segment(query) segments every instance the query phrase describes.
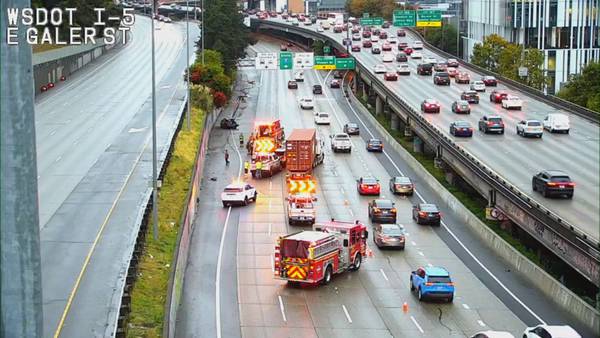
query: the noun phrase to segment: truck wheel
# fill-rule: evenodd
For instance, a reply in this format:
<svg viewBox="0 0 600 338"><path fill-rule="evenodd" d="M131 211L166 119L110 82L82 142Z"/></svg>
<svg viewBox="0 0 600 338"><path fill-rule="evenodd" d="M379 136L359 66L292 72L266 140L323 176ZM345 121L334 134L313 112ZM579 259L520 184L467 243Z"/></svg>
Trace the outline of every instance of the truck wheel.
<svg viewBox="0 0 600 338"><path fill-rule="evenodd" d="M448 302L451 303L453 302L453 295L448 298Z"/></svg>
<svg viewBox="0 0 600 338"><path fill-rule="evenodd" d="M252 199L254 203L255 202L257 201L257 192L255 192Z"/></svg>
<svg viewBox="0 0 600 338"><path fill-rule="evenodd" d="M332 269L330 264L326 269L323 280L322 279L322 284L325 285L329 284L330 280L331 282L332 274Z"/></svg>
<svg viewBox="0 0 600 338"><path fill-rule="evenodd" d="M355 261L353 265L353 266L352 270L356 271L360 269L362 262L362 257L360 253L359 252L356 256Z"/></svg>
<svg viewBox="0 0 600 338"><path fill-rule="evenodd" d="M223 202L223 207L227 207L230 205L226 202Z"/></svg>
<svg viewBox="0 0 600 338"><path fill-rule="evenodd" d="M419 301L423 301L423 295L420 287L418 290L418 299Z"/></svg>
<svg viewBox="0 0 600 338"><path fill-rule="evenodd" d="M245 197L243 203L244 206L247 206L248 204L248 199L249 198Z"/></svg>
<svg viewBox="0 0 600 338"><path fill-rule="evenodd" d="M414 291L415 289L412 278L412 275L409 280L410 288L411 291Z"/></svg>

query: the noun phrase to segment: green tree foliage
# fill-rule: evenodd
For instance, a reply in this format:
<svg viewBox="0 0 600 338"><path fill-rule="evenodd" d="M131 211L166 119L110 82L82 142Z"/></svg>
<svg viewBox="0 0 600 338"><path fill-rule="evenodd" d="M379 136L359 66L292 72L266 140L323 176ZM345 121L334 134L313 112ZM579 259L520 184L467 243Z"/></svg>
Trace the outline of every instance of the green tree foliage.
<svg viewBox="0 0 600 338"><path fill-rule="evenodd" d="M549 78L545 76L543 68L544 60L544 53L537 49L525 49L524 59L521 65L528 69L528 76L524 80L518 79L524 83L529 86L541 90L549 84Z"/></svg>
<svg viewBox="0 0 600 338"><path fill-rule="evenodd" d="M237 60L245 55L245 49L251 41L249 36L247 27L243 23L243 17L235 0L213 0L205 1L206 9L204 17L205 22L204 27L205 48L212 49L221 53L224 67L227 73L231 74L234 69Z"/></svg>
<svg viewBox="0 0 600 338"><path fill-rule="evenodd" d="M600 112L600 62L589 62L582 70L580 74L574 75L572 79L566 84L558 94L558 96L562 98L595 111Z"/></svg>
<svg viewBox="0 0 600 338"><path fill-rule="evenodd" d="M500 53L503 49L509 45L508 41L507 41L497 34L492 34L485 37L483 44L475 44L471 61L472 63L481 67L489 69L490 71L498 73Z"/></svg>
<svg viewBox="0 0 600 338"><path fill-rule="evenodd" d="M314 40L312 47L313 49L314 54L319 56L324 55L324 47L325 45L323 41L318 40Z"/></svg>
<svg viewBox="0 0 600 338"><path fill-rule="evenodd" d="M429 28L420 30L426 41L435 46L453 55L457 55L457 44L456 42L457 30L455 26L450 24L443 24L443 26L438 28Z"/></svg>
<svg viewBox="0 0 600 338"><path fill-rule="evenodd" d="M347 9L351 16L362 17L363 13L369 13L373 17L383 17L389 20L392 18L393 11L396 7L396 2L393 0L349 0L346 4Z"/></svg>
<svg viewBox="0 0 600 338"><path fill-rule="evenodd" d="M197 58L194 64L190 66L190 82L194 85L201 85L210 88L213 94L220 93L224 95L219 100L220 103L225 96L225 101L231 95L232 79L225 72L223 57L218 51L208 49L204 51L204 65L200 57Z"/></svg>

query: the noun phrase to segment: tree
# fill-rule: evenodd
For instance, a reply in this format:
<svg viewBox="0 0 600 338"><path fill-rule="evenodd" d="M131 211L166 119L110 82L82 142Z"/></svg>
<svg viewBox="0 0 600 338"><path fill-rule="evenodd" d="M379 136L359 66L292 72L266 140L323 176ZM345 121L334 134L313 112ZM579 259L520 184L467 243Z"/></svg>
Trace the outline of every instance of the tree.
<svg viewBox="0 0 600 338"><path fill-rule="evenodd" d="M228 99L226 95L222 92L221 92L218 91L213 94L213 102L214 106L219 108L224 106L226 104Z"/></svg>
<svg viewBox="0 0 600 338"><path fill-rule="evenodd" d="M508 41L496 34L492 34L485 37L483 44L475 44L472 57L471 58L471 63L487 69L493 72L498 72L500 52L509 45Z"/></svg>
<svg viewBox="0 0 600 338"><path fill-rule="evenodd" d="M363 13L369 13L371 17L376 17L378 16L383 17L388 20L392 18L393 11L396 7L396 4L394 0L351 0L346 3L346 7L351 16L362 17Z"/></svg>
<svg viewBox="0 0 600 338"><path fill-rule="evenodd" d="M534 48L525 50L524 58L520 66L526 67L528 70L528 75L523 82L520 78L519 80L529 86L537 89L541 90L549 84L549 78L545 75L543 67L545 57L543 52Z"/></svg>
<svg viewBox="0 0 600 338"><path fill-rule="evenodd" d="M498 59L498 73L503 76L515 80L519 80L518 71L520 64L521 55L523 50L521 46L513 44L508 44L505 48L501 50Z"/></svg>
<svg viewBox="0 0 600 338"><path fill-rule="evenodd" d="M427 42L451 54L457 55L457 48L456 39L457 31L455 26L450 24L443 24L442 28L434 28L422 29L421 32Z"/></svg>
<svg viewBox="0 0 600 338"><path fill-rule="evenodd" d="M582 70L580 74L574 75L571 79L561 90L558 94L558 96L569 101L596 111L600 113L600 62L589 62Z"/></svg>

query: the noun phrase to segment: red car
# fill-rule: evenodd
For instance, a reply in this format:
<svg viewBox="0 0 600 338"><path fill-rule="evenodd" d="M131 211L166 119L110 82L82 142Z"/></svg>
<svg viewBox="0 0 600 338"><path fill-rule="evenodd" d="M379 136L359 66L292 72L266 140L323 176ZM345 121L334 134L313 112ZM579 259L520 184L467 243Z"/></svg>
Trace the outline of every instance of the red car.
<svg viewBox="0 0 600 338"><path fill-rule="evenodd" d="M406 42L399 42L398 45L398 50L402 51L403 50L406 48L408 48L408 43Z"/></svg>
<svg viewBox="0 0 600 338"><path fill-rule="evenodd" d="M372 42L369 40L363 40L362 46L364 47L362 48L371 48L372 46Z"/></svg>
<svg viewBox="0 0 600 338"><path fill-rule="evenodd" d="M456 68L452 67L448 67L446 71L447 71L447 72L450 77L454 77L458 74L458 70Z"/></svg>
<svg viewBox="0 0 600 338"><path fill-rule="evenodd" d="M406 35L406 31L403 29L398 29L397 32L396 31L398 37L405 37Z"/></svg>
<svg viewBox="0 0 600 338"><path fill-rule="evenodd" d="M490 102L497 103L502 103L502 100L506 98L508 95L508 93L504 91L498 90L493 90L490 94Z"/></svg>
<svg viewBox="0 0 600 338"><path fill-rule="evenodd" d="M397 81L398 79L397 74L394 72L388 72L384 74L384 80L389 81Z"/></svg>
<svg viewBox="0 0 600 338"><path fill-rule="evenodd" d="M470 82L470 75L466 72L459 72L455 77L455 82L458 83L464 83L469 84Z"/></svg>
<svg viewBox="0 0 600 338"><path fill-rule="evenodd" d="M440 113L441 106L440 105L438 101L434 99L427 99L422 102L421 107L421 111L425 113L431 112L432 113Z"/></svg>
<svg viewBox="0 0 600 338"><path fill-rule="evenodd" d="M357 189L360 195L380 195L380 184L378 180L376 178L372 177L361 177L361 178L357 180Z"/></svg>
<svg viewBox="0 0 600 338"><path fill-rule="evenodd" d="M361 47L358 45L353 45L351 49L352 52L359 52L361 51Z"/></svg>
<svg viewBox="0 0 600 338"><path fill-rule="evenodd" d="M386 42L384 44L383 42L382 49L384 51L391 51L392 48L390 43Z"/></svg>
<svg viewBox="0 0 600 338"><path fill-rule="evenodd" d="M403 52L406 54L410 56L413 52L413 49L409 47L406 48L405 49L404 47Z"/></svg>
<svg viewBox="0 0 600 338"><path fill-rule="evenodd" d="M352 28L351 32L354 34L356 34L360 32L360 28L355 26L355 27Z"/></svg>
<svg viewBox="0 0 600 338"><path fill-rule="evenodd" d="M484 76L483 78L482 76L482 81L483 81L486 87L489 86L497 86L497 81L495 77L493 76Z"/></svg>

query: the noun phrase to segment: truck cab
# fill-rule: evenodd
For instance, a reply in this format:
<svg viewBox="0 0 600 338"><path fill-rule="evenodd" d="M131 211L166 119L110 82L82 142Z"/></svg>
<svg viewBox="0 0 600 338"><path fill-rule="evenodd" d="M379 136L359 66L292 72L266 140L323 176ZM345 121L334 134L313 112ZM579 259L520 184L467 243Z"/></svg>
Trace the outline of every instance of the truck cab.
<svg viewBox="0 0 600 338"><path fill-rule="evenodd" d="M308 224L312 226L315 222L316 214L315 202L317 199L310 194L299 194L295 195L290 195L287 199L287 205L288 221L290 225L301 224Z"/></svg>
<svg viewBox="0 0 600 338"><path fill-rule="evenodd" d="M257 178L260 174L260 177L270 177L282 170L282 163L281 158L277 155L273 153L257 153L253 155L252 162L250 168L251 176Z"/></svg>
<svg viewBox="0 0 600 338"><path fill-rule="evenodd" d="M419 301L429 298L445 299L449 302L453 302L454 292L455 288L449 273L447 270L441 267L427 267L425 268L421 267L416 270L411 272L410 279L410 291L416 291L418 296Z"/></svg>

